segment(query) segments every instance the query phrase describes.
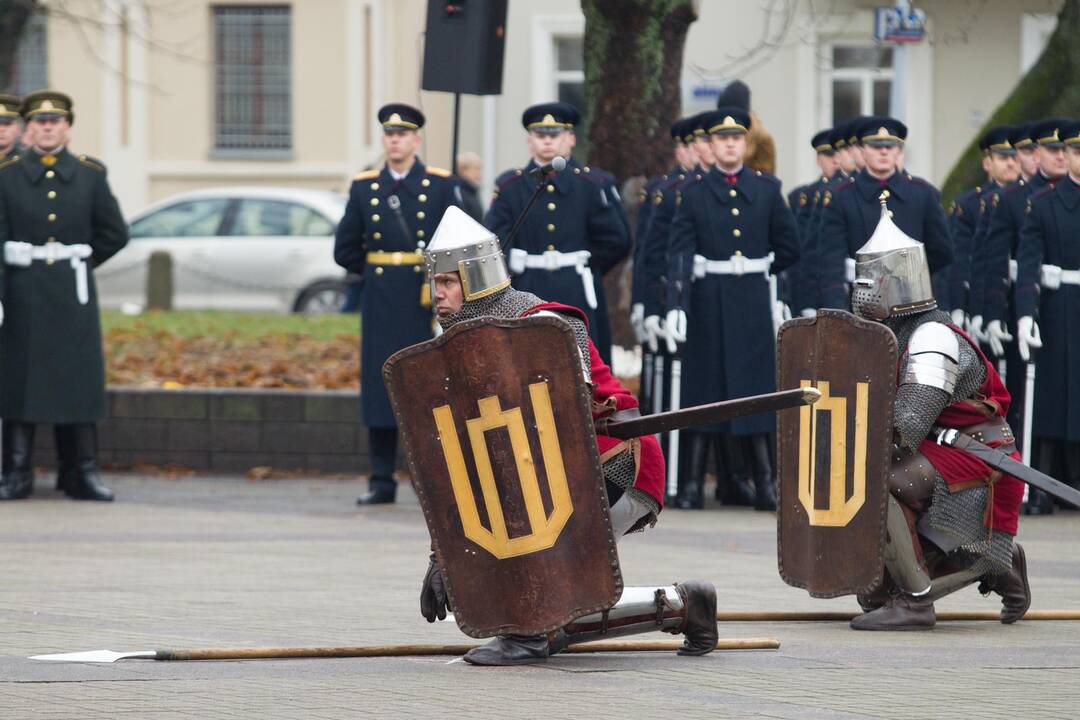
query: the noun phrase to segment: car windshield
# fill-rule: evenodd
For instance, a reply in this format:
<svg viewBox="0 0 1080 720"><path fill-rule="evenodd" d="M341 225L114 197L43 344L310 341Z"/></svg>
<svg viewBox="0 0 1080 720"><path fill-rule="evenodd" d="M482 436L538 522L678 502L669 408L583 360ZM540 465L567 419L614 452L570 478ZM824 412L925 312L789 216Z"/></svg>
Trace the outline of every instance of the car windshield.
<svg viewBox="0 0 1080 720"><path fill-rule="evenodd" d="M285 201L254 199L242 199L230 228L225 233L231 236L327 236L334 234L334 224L310 207Z"/></svg>
<svg viewBox="0 0 1080 720"><path fill-rule="evenodd" d="M221 225L228 202L226 198L209 198L182 202L165 207L137 220L131 225L130 234L131 238L186 237L203 237L216 235Z"/></svg>

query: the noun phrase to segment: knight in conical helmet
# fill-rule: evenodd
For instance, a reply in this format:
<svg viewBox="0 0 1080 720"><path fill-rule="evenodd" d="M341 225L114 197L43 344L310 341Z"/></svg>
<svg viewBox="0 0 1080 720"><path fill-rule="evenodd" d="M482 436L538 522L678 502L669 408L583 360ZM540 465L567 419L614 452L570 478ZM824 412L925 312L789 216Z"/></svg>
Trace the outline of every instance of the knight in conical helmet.
<svg viewBox="0 0 1080 720"><path fill-rule="evenodd" d="M577 308L546 301L532 294L513 289L497 236L457 208L449 207L425 252L426 266L440 325L446 330L460 322L482 317L517 318L544 314L559 317L571 327L576 339L582 372L592 391L593 421L637 415L637 399L616 380L589 337L585 314ZM536 636L501 635L465 655L466 662L483 665L511 665L539 662L570 644L606 636L660 630L685 636L680 655L703 655L714 649L717 639L715 588L707 582L692 581L664 587L625 588L618 603L607 611L579 618L556 633ZM622 440L598 432L597 441L610 509L611 524L616 538L654 525L663 503L664 461L658 442L651 436ZM441 572L433 556L420 593L421 612L430 623L447 616L448 600Z"/></svg>
<svg viewBox="0 0 1080 720"><path fill-rule="evenodd" d="M861 630L904 630L933 628L935 621L934 600L980 580L980 592L996 592L1002 599L1001 622L1010 624L1023 617L1031 602L1023 548L1014 541L1024 483L991 468L973 456L933 440L938 429L955 429L1018 459L1014 437L1005 419L1011 398L993 365L934 299L925 248L893 224L882 193L880 220L871 238L857 252L851 309L859 316L885 324L896 336L899 350L898 387L893 416L894 452L888 483L887 538L885 551L886 581L878 592L857 598L865 613L852 621L852 627Z"/></svg>

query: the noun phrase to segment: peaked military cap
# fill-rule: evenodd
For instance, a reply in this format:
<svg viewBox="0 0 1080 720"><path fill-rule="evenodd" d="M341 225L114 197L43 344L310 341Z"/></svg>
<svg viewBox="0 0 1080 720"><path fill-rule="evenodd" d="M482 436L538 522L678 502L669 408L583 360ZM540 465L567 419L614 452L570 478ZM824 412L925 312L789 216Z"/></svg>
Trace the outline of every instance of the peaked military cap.
<svg viewBox="0 0 1080 720"><path fill-rule="evenodd" d="M69 96L60 92L49 90L41 90L30 93L23 98L20 108L20 112L23 118L28 121L34 119L52 119L67 118L70 122L74 122L73 101Z"/></svg>
<svg viewBox="0 0 1080 720"><path fill-rule="evenodd" d="M378 112L377 118L382 125L384 131L417 130L423 127L425 120L423 113L418 109L406 104L392 103L383 106Z"/></svg>
<svg viewBox="0 0 1080 720"><path fill-rule="evenodd" d="M834 129L831 128L820 131L814 135L811 141L811 145L817 153L823 153L830 154L837 150L833 143L835 134Z"/></svg>
<svg viewBox="0 0 1080 720"><path fill-rule="evenodd" d="M1013 126L1004 125L993 127L986 131L979 140L979 148L985 152L992 152L1004 155L1016 155L1016 150L1010 138L1014 130Z"/></svg>
<svg viewBox="0 0 1080 720"><path fill-rule="evenodd" d="M699 137L708 135L709 128L714 124L714 120L717 116L716 111L703 111L686 119L687 124L685 129L688 134Z"/></svg>
<svg viewBox="0 0 1080 720"><path fill-rule="evenodd" d="M860 144L861 140L861 135L860 131L862 125L870 116L859 115L849 120L841 128L845 138L847 145L851 146Z"/></svg>
<svg viewBox="0 0 1080 720"><path fill-rule="evenodd" d="M1080 147L1080 121L1071 121L1060 128L1061 137L1066 145L1070 147Z"/></svg>
<svg viewBox="0 0 1080 720"><path fill-rule="evenodd" d="M1032 131L1035 123L1027 122L1018 125L1014 125L1009 135L1009 140L1013 147L1018 149L1032 146L1034 142L1032 138Z"/></svg>
<svg viewBox="0 0 1080 720"><path fill-rule="evenodd" d="M829 141L835 150L839 150L847 146L846 128L846 124L832 129L830 133L830 137Z"/></svg>
<svg viewBox="0 0 1080 720"><path fill-rule="evenodd" d="M858 133L861 142L873 146L884 146L901 145L906 138L908 130L905 124L894 118L883 116L872 116L865 119L859 126Z"/></svg>
<svg viewBox="0 0 1080 720"><path fill-rule="evenodd" d="M1033 127L1031 135L1033 141L1040 146L1054 148L1059 148L1064 147L1062 128L1072 121L1066 118L1049 118L1036 122Z"/></svg>
<svg viewBox="0 0 1080 720"><path fill-rule="evenodd" d="M522 124L528 131L543 133L558 133L572 128L580 122L580 111L574 106L568 103L559 102L537 104L526 108L522 116Z"/></svg>
<svg viewBox="0 0 1080 720"><path fill-rule="evenodd" d="M751 125L750 115L748 111L735 106L725 106L717 109L713 116L713 123L708 129L708 133L720 135L743 134L747 133Z"/></svg>
<svg viewBox="0 0 1080 720"><path fill-rule="evenodd" d="M17 96L6 94L0 94L0 123L10 123L21 117L21 99Z"/></svg>

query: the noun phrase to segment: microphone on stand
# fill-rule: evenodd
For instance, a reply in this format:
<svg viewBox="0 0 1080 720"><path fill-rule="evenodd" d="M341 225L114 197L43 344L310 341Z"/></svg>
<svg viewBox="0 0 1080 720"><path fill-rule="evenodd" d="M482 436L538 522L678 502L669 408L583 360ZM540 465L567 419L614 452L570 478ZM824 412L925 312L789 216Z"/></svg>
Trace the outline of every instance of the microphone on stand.
<svg viewBox="0 0 1080 720"><path fill-rule="evenodd" d="M513 225L506 238L502 239L501 245L504 252L508 254L514 240L526 216L547 184L546 180L548 176L561 171L567 167L567 160L560 156L556 156L550 162L529 171L528 175L540 181L525 207Z"/></svg>
<svg viewBox="0 0 1080 720"><path fill-rule="evenodd" d="M532 177L542 178L555 172L560 172L567 167L567 160L560 156L556 156L549 162L543 165L530 170L528 174Z"/></svg>

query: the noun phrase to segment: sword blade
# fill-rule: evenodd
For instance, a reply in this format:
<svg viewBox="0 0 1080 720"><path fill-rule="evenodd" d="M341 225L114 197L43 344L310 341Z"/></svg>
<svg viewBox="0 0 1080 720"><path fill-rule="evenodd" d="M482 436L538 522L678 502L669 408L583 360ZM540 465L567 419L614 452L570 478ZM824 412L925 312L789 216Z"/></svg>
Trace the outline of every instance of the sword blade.
<svg viewBox="0 0 1080 720"><path fill-rule="evenodd" d="M1010 457L998 449L992 448L959 431L938 428L937 440L939 444L944 444L964 451L978 458L988 465L1043 491L1060 500L1080 508L1080 491L1053 478Z"/></svg>
<svg viewBox="0 0 1080 720"><path fill-rule="evenodd" d="M817 401L821 396L820 391L810 387L788 390L685 408L598 426L597 432L621 439L628 439L641 436L726 421L734 418L807 405Z"/></svg>

